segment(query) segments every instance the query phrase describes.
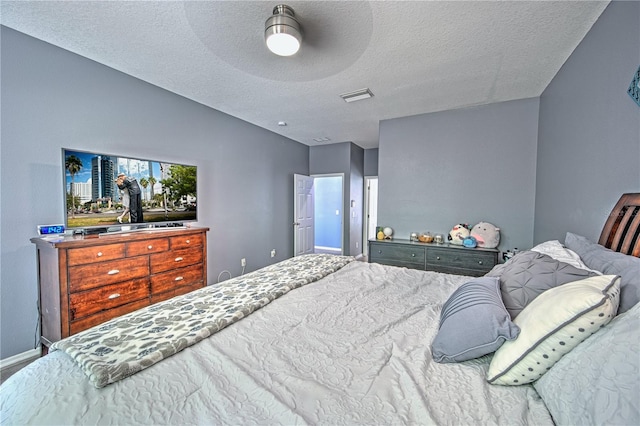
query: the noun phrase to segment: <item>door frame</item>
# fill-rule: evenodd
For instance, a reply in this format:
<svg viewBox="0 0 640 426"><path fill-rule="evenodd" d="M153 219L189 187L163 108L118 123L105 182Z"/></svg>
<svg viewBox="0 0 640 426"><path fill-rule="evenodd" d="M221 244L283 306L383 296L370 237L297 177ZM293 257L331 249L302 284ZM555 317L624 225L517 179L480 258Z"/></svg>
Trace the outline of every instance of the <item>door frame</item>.
<svg viewBox="0 0 640 426"><path fill-rule="evenodd" d="M375 195L376 197L376 202L372 204L375 206L376 212L376 218L377 220L378 203L379 181L378 176L364 176L364 204L365 202L364 211L365 219L363 222L363 234L362 250L363 256L368 256L368 242L369 238L368 233L370 221L370 210L372 206L371 200L370 187L370 181L374 180L378 182L377 190Z"/></svg>

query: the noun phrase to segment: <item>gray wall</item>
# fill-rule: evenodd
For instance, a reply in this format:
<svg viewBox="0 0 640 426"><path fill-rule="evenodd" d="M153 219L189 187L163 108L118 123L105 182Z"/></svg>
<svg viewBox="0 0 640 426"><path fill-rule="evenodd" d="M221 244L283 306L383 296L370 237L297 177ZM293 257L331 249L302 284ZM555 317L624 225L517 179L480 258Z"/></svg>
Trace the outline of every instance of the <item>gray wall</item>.
<svg viewBox="0 0 640 426"><path fill-rule="evenodd" d="M488 221L501 228L501 249L530 247L532 242L536 163L536 148L539 101L535 98L389 120L380 122L378 225L393 227L396 237L408 239L410 232L428 231L447 234L456 223L468 223L471 227L480 221Z"/></svg>
<svg viewBox="0 0 640 426"><path fill-rule="evenodd" d="M343 212L349 217L344 219L343 240L343 254L355 256L362 254L361 242L362 238L363 192L364 150L350 142L314 146L309 149L309 168L311 174L325 174L344 173L344 201ZM351 200L355 200L354 207L351 207Z"/></svg>
<svg viewBox="0 0 640 426"><path fill-rule="evenodd" d="M379 152L378 147L374 149L366 149L364 152L364 177L371 177L378 176L378 160Z"/></svg>
<svg viewBox="0 0 640 426"><path fill-rule="evenodd" d="M247 258L247 272L293 255L293 173L309 174L309 152L308 147L158 88L94 62L6 28L2 26L1 41L1 186L2 202L1 206L0 357L5 358L34 348L37 320L37 278L35 246L28 241L36 232L37 224L63 222L63 201L61 147L198 165L199 225L210 227L208 243L208 282L215 283L221 270L229 270L235 277L241 273L240 258ZM279 253L275 259L269 258L272 247Z"/></svg>
<svg viewBox="0 0 640 426"><path fill-rule="evenodd" d="M553 239L563 241L566 231L577 233L596 241L611 209L621 194L627 192L640 192L640 108L626 92L640 63L640 2L615 2L610 4L540 97L540 113L535 215L535 242Z"/></svg>

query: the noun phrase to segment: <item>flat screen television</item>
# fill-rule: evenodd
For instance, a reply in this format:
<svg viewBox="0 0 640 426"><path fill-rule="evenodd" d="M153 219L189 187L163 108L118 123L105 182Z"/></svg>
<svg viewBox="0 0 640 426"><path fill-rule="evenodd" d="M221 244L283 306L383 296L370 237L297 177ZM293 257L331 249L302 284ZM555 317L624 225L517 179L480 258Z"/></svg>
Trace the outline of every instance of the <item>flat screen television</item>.
<svg viewBox="0 0 640 426"><path fill-rule="evenodd" d="M151 226L177 226L187 222L197 221L197 166L95 152L81 151L62 148L64 176L65 223L67 230L76 232L95 233L128 229L147 228Z"/></svg>

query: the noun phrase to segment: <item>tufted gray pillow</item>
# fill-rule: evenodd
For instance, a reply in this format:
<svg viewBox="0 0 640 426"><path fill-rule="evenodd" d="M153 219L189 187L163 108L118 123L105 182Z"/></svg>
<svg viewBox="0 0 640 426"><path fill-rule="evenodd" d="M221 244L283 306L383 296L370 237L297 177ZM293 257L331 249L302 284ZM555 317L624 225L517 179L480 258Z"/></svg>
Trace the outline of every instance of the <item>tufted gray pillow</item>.
<svg viewBox="0 0 640 426"><path fill-rule="evenodd" d="M497 277L480 277L461 285L449 298L443 306L440 319L439 331L432 343L432 356L435 361L441 363L459 362L476 358L496 351L505 341L516 339L521 329L513 323L501 300L499 281Z"/></svg>
<svg viewBox="0 0 640 426"><path fill-rule="evenodd" d="M566 235L565 244L567 247L577 253L585 264L590 268L600 271L605 274L621 275L621 289L620 304L618 310L618 314L624 313L640 301L640 258L613 251L590 241L584 237L568 232Z"/></svg>
<svg viewBox="0 0 640 426"><path fill-rule="evenodd" d="M566 263L555 260L547 255L532 251L522 251L504 264L496 265L486 276L500 277L500 284L503 302L506 308L513 319L532 301L539 295L549 289L567 283L598 275L593 272L577 268Z"/></svg>

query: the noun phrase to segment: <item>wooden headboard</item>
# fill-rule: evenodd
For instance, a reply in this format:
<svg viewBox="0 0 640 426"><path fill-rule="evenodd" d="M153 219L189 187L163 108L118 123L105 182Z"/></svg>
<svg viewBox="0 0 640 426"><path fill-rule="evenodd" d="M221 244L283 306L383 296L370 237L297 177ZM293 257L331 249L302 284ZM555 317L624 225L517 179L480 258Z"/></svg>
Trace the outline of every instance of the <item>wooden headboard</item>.
<svg viewBox="0 0 640 426"><path fill-rule="evenodd" d="M627 193L622 195L610 214L603 229L598 243L612 250L637 257L640 257L640 193Z"/></svg>

